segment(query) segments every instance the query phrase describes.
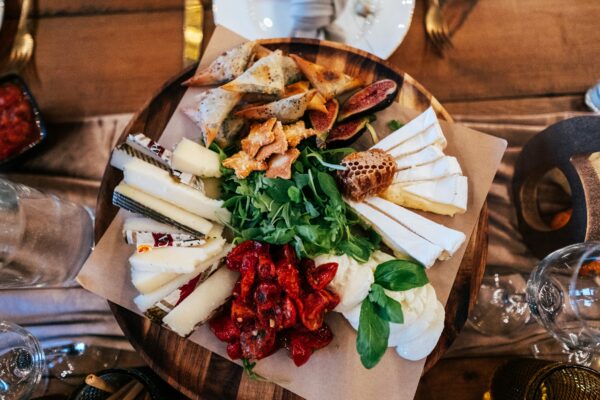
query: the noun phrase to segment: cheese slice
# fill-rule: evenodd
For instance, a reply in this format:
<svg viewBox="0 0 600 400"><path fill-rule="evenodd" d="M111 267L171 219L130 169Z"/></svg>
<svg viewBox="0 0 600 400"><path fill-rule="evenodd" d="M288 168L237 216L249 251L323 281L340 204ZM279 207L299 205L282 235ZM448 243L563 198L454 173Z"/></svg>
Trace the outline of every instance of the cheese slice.
<svg viewBox="0 0 600 400"><path fill-rule="evenodd" d="M467 210L468 192L468 181L467 177L459 175L453 175L436 180L422 181L406 185L400 184L393 184L383 193L383 197L399 205L407 207L435 213L445 215L453 216L457 213L463 213Z"/></svg>
<svg viewBox="0 0 600 400"><path fill-rule="evenodd" d="M464 242L466 238L465 234L459 231L445 227L404 208L379 197L371 197L366 200L367 203L383 213L389 216L413 232L434 244L440 247L444 250L439 259L448 259L457 251Z"/></svg>
<svg viewBox="0 0 600 400"><path fill-rule="evenodd" d="M129 258L129 262L134 270L139 271L186 273L192 272L205 261L213 257L221 251L225 244L225 239L210 239L203 246L197 247L170 247L156 248L151 251L142 253L136 252Z"/></svg>
<svg viewBox="0 0 600 400"><path fill-rule="evenodd" d="M133 300L137 307L143 312L151 307L172 292L196 276L195 272L191 273L185 274L178 274L176 278L157 289L151 292L136 296Z"/></svg>
<svg viewBox="0 0 600 400"><path fill-rule="evenodd" d="M422 238L385 214L366 203L355 202L347 199L345 201L354 209L357 214L369 224L376 232L380 234L385 244L389 246L392 250L407 254L422 264L427 268L431 267L443 252L442 248Z"/></svg>
<svg viewBox="0 0 600 400"><path fill-rule="evenodd" d="M437 118L435 112L432 107L430 107L418 116L384 138L372 147L372 149L378 149L388 151L411 138L422 132L427 128L437 122Z"/></svg>
<svg viewBox="0 0 600 400"><path fill-rule="evenodd" d="M132 283L139 292L143 294L148 294L160 288L179 276L180 274L172 272L164 272L144 271L132 270L131 275Z"/></svg>
<svg viewBox="0 0 600 400"><path fill-rule="evenodd" d="M396 159L396 166L397 170L401 170L426 164L433 162L445 156L443 152L437 145L432 145L426 147L418 152Z"/></svg>
<svg viewBox="0 0 600 400"><path fill-rule="evenodd" d="M221 177L219 156L216 152L212 151L201 145L184 137L177 145L174 150L171 159L171 168L198 176L203 177Z"/></svg>
<svg viewBox="0 0 600 400"><path fill-rule="evenodd" d="M129 217L125 219L123 226L123 232L128 230L132 231L149 232L163 233L176 234L181 234L185 232L173 226L166 224L161 223L154 220L150 218L142 217Z"/></svg>
<svg viewBox="0 0 600 400"><path fill-rule="evenodd" d="M197 288L168 314L163 319L163 323L179 335L184 337L190 334L193 330L195 326L204 322L209 319L220 306L225 303L232 293L233 288L240 274L227 268L222 268L219 269Z"/></svg>
<svg viewBox="0 0 600 400"><path fill-rule="evenodd" d="M124 168L124 179L125 183L161 200L168 202L189 212L213 221L228 223L231 217L230 212L223 207L223 201L210 198L200 191L179 183L172 179L168 172L138 159L134 159L126 164Z"/></svg>
<svg viewBox="0 0 600 400"><path fill-rule="evenodd" d="M457 159L455 157L445 156L431 163L399 171L395 174L393 183L408 182L431 180L438 179L452 175L459 175L463 173Z"/></svg>
<svg viewBox="0 0 600 400"><path fill-rule="evenodd" d="M203 218L162 200L152 196L125 183L121 183L114 189L113 204L134 212L143 212L138 208L142 207L153 215L153 219L159 219L164 217L165 221L160 221L178 224L178 227L191 233L200 234L200 235L209 233L214 228L214 224Z"/></svg>
<svg viewBox="0 0 600 400"><path fill-rule="evenodd" d="M439 124L436 122L423 131L397 146L387 151L391 156L397 159L413 153L415 153L431 145L436 145L442 149L446 147L447 142Z"/></svg>

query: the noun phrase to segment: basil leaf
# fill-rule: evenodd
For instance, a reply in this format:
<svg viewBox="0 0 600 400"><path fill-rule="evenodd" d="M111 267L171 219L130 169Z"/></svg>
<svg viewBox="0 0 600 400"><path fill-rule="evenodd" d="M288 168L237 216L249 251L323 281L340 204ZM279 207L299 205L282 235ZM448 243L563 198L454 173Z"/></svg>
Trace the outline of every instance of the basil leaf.
<svg viewBox="0 0 600 400"><path fill-rule="evenodd" d="M300 189L299 189L295 186L290 186L287 190L287 194L290 200L294 202L295 203L299 203L301 199L301 194Z"/></svg>
<svg viewBox="0 0 600 400"><path fill-rule="evenodd" d="M375 311L373 303L365 299L362 303L360 312L359 323L356 346L358 352L363 366L368 369L373 368L381 359L388 347L389 331L389 326L388 322L381 319Z"/></svg>
<svg viewBox="0 0 600 400"><path fill-rule="evenodd" d="M397 120L390 120L387 124L388 128L393 132L399 129L404 125Z"/></svg>
<svg viewBox="0 0 600 400"><path fill-rule="evenodd" d="M402 324L404 321L401 303L386 295L384 289L381 285L375 283L372 284L368 299L374 303L374 308L377 315L383 320L395 323Z"/></svg>
<svg viewBox="0 0 600 400"><path fill-rule="evenodd" d="M406 260L391 260L378 265L375 272L375 282L386 289L394 291L403 291L422 286L429 282L423 266L414 262Z"/></svg>

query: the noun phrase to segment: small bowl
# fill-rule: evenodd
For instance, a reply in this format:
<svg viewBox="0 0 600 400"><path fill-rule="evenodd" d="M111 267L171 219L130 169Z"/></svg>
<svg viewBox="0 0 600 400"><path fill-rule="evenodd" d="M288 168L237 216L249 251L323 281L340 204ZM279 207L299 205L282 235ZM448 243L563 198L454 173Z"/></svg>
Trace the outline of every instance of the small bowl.
<svg viewBox="0 0 600 400"><path fill-rule="evenodd" d="M47 130L38 105L33 96L30 90L22 78L15 74L10 74L5 76L0 77L0 85L8 83L12 83L16 85L20 88L26 99L31 105L33 113L34 121L38 131L38 136L36 140L23 148L18 152L5 159L0 161L0 170L3 170L12 165L22 158L33 149L42 143L47 138Z"/></svg>

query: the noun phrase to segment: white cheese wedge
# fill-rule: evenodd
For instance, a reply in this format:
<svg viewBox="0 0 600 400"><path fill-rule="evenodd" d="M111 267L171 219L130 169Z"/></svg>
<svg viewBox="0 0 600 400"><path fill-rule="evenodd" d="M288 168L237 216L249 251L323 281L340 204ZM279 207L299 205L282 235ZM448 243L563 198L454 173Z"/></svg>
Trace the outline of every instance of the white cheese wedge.
<svg viewBox="0 0 600 400"><path fill-rule="evenodd" d="M208 197L203 193L189 186L177 182L172 178L168 172L138 159L134 159L126 164L124 168L124 182L146 193L164 201L168 202L189 212L213 221L228 223L231 216L229 211L223 207L223 201L212 199Z"/></svg>
<svg viewBox="0 0 600 400"><path fill-rule="evenodd" d="M234 285L238 278L239 274L226 268L222 267L201 284L186 298L169 313L163 319L163 323L179 335L184 337L190 334L193 330L195 326L204 322L231 296Z"/></svg>
<svg viewBox="0 0 600 400"><path fill-rule="evenodd" d="M386 214L413 232L432 243L440 247L445 251L441 254L440 259L448 259L457 251L464 242L466 238L464 233L444 226L434 222L402 207L379 197L371 197L366 200L367 203L383 213Z"/></svg>
<svg viewBox="0 0 600 400"><path fill-rule="evenodd" d="M174 149L171 160L171 168L202 177L220 177L220 160L218 154L197 143L186 138L183 138Z"/></svg>
<svg viewBox="0 0 600 400"><path fill-rule="evenodd" d="M138 203L154 212L174 221L182 225L202 234L207 234L213 229L214 224L207 220L195 214L189 212L179 207L150 195L134 187L124 183L120 183L114 190L116 192Z"/></svg>
<svg viewBox="0 0 600 400"><path fill-rule="evenodd" d="M156 290L178 277L181 274L170 272L164 272L144 271L132 270L131 275L132 283L137 290L142 294L147 294Z"/></svg>
<svg viewBox="0 0 600 400"><path fill-rule="evenodd" d="M453 175L436 180L424 181L417 182L410 184L392 184L381 196L392 202L405 207L417 209L443 215L453 216L457 213L463 213L467 210L468 194L468 181L467 177L459 175Z"/></svg>
<svg viewBox="0 0 600 400"><path fill-rule="evenodd" d="M416 153L397 159L396 160L396 168L400 170L427 164L435 161L445 156L443 152L437 145L431 145L433 146L428 146Z"/></svg>
<svg viewBox="0 0 600 400"><path fill-rule="evenodd" d="M132 231L149 232L163 233L176 234L185 234L185 232L177 228L170 225L161 223L154 220L150 218L144 217L129 217L125 219L123 226L123 232L128 230Z"/></svg>
<svg viewBox="0 0 600 400"><path fill-rule="evenodd" d="M423 131L397 146L387 151L391 156L397 159L419 151L431 145L435 145L443 149L446 147L447 143L446 139L441 129L440 125L437 122L428 127Z"/></svg>
<svg viewBox="0 0 600 400"><path fill-rule="evenodd" d="M431 163L426 164L399 171L395 174L393 183L410 182L438 179L452 175L459 175L463 173L457 159L455 157L445 156Z"/></svg>
<svg viewBox="0 0 600 400"><path fill-rule="evenodd" d="M371 148L374 149L380 149L386 151L388 151L395 147L420 133L430 126L437 122L437 118L435 112L432 107L430 107L418 116L384 138Z"/></svg>
<svg viewBox="0 0 600 400"><path fill-rule="evenodd" d="M217 262L228 254L232 247L231 245L226 245L220 253L199 264L193 272L186 274L177 274L176 278L151 292L147 293L141 294L134 298L134 302L142 312L147 310L175 290L195 277L207 270Z"/></svg>
<svg viewBox="0 0 600 400"><path fill-rule="evenodd" d="M129 259L130 264L134 270L141 271L163 272L186 273L191 273L200 265L205 261L213 257L221 251L225 244L225 239L209 239L206 244L199 247L170 247L156 248L151 251L141 253L135 252Z"/></svg>
<svg viewBox="0 0 600 400"><path fill-rule="evenodd" d="M147 310L169 294L195 277L198 274L194 273L182 274L178 274L176 278L157 289L151 292L139 295L134 298L134 302L139 309L143 312Z"/></svg>
<svg viewBox="0 0 600 400"><path fill-rule="evenodd" d="M422 238L388 216L369 205L365 203L354 202L347 199L345 201L356 211L358 215L368 223L376 232L380 234L385 244L395 251L397 250L408 255L422 264L427 268L431 267L443 252L442 248Z"/></svg>

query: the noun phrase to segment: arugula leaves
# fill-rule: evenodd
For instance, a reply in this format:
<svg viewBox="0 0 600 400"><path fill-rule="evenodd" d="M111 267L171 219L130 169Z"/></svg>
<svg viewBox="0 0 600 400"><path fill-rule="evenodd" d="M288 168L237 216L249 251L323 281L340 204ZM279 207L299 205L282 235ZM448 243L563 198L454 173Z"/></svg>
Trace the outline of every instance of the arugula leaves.
<svg viewBox="0 0 600 400"><path fill-rule="evenodd" d="M300 257L313 257L324 253L347 254L360 262L366 262L373 251L379 247L380 236L362 223L344 202L332 174L336 169L345 168L338 164L343 157L355 150L347 148L326 150L317 150L307 146L302 149L300 156L292 167L292 179L288 180L278 178L274 179L266 178L263 172L254 172L245 179L238 179L230 169L223 169L223 176L221 188L225 207L233 214L229 227L235 232L237 242L249 239L259 240L274 244L292 243Z"/></svg>
<svg viewBox="0 0 600 400"><path fill-rule="evenodd" d="M375 281L371 286L369 294L362 302L360 313L356 347L364 367L369 369L375 366L383 356L388 346L388 342L390 331L389 322L402 324L404 320L401 304L386 294L385 289L393 291L403 291L422 286L429 282L422 265L408 260L391 260L378 265L375 271Z"/></svg>

